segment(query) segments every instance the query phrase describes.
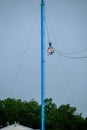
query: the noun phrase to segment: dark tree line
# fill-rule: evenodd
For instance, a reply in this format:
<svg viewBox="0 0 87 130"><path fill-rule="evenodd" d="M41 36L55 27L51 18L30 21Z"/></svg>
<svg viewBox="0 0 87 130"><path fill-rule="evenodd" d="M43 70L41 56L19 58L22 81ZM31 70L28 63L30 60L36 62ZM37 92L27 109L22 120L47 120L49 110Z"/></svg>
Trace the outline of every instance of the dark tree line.
<svg viewBox="0 0 87 130"><path fill-rule="evenodd" d="M41 106L36 101L32 100L28 102L29 101L21 101L19 98L18 100L9 98L8 99L2 100L0 100L0 126L5 127L8 121L10 123L8 124L13 124L15 121L21 123L19 124L24 125L33 128L37 129L38 127L40 130L41 122ZM48 130L87 130L87 118L83 118L81 114L76 114L76 109L75 107L71 107L69 104L65 105L61 105L59 108L55 103L53 103L51 98L49 99L45 99L45 129Z"/></svg>

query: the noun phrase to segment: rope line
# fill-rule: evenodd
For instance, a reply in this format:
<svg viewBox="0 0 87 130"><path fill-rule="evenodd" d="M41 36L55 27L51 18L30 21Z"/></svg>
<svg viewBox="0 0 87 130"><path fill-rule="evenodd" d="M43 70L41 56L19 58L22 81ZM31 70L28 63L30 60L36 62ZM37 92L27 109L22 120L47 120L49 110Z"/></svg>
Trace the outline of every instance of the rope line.
<svg viewBox="0 0 87 130"><path fill-rule="evenodd" d="M47 32L48 40L50 43L50 37L49 33L48 28L47 20L45 19L46 30Z"/></svg>
<svg viewBox="0 0 87 130"><path fill-rule="evenodd" d="M82 49L77 51L69 52L62 52L60 53L67 54L74 54L81 53L87 51L87 47L86 49Z"/></svg>
<svg viewBox="0 0 87 130"><path fill-rule="evenodd" d="M87 56L80 56L76 57L78 56L74 57L65 55L60 52L54 48L54 49L57 53L59 55L66 58L73 59L83 59L87 58Z"/></svg>

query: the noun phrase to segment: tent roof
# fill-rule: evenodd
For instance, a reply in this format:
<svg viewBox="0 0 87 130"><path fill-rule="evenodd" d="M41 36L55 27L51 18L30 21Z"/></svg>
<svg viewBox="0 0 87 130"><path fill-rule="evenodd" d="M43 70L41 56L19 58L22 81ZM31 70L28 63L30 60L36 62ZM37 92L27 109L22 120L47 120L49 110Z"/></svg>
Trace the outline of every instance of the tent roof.
<svg viewBox="0 0 87 130"><path fill-rule="evenodd" d="M15 123L16 124L9 125L6 127L0 129L1 130L34 130L34 129L20 125Z"/></svg>

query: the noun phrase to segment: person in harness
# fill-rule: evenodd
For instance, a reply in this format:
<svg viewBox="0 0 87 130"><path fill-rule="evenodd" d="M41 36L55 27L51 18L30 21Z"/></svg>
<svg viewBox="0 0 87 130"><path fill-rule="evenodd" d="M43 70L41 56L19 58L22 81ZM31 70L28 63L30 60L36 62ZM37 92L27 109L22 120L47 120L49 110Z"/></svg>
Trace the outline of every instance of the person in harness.
<svg viewBox="0 0 87 130"><path fill-rule="evenodd" d="M49 43L49 48L48 46L47 53L48 55L52 55L54 52L54 50L52 46L52 43Z"/></svg>

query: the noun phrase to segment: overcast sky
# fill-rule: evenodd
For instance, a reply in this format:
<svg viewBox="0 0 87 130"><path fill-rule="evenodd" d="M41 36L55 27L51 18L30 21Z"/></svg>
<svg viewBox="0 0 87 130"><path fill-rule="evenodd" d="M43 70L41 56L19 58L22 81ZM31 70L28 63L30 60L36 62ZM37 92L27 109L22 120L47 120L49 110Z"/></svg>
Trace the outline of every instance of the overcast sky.
<svg viewBox="0 0 87 130"><path fill-rule="evenodd" d="M16 98L29 101L29 100L34 99L40 103L41 99L41 58L41 52L40 47L41 49L40 34L40 8L41 0L0 0L0 99L5 99L8 97ZM45 36L45 50L48 48L49 40L52 42L52 46L57 50L61 52L73 52L85 49L87 49L87 0L45 0L45 14L46 18L45 19L48 29L46 27ZM55 103L59 106L62 104L69 104L73 106L77 107L77 112L82 113L83 116L87 116L87 63L87 59L71 59L60 56L56 51L52 56L48 56L46 51L45 52L45 98L52 98ZM87 56L87 51L74 54L68 54L68 56ZM49 38L47 33L47 29L49 33Z"/></svg>

